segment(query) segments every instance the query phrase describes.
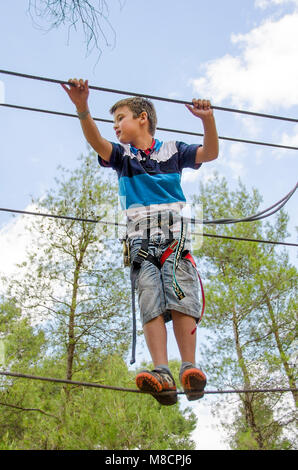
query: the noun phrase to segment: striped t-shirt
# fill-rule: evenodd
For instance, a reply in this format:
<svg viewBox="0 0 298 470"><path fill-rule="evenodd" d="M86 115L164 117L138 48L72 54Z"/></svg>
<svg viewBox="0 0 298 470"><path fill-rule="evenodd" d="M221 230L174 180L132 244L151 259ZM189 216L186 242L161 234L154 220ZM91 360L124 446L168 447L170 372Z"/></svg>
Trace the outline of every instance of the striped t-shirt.
<svg viewBox="0 0 298 470"><path fill-rule="evenodd" d="M173 222L171 229L174 236L179 236L181 212L186 203L186 199L183 193L181 185L181 175L184 168L199 169L202 163L195 164L197 144L187 144L177 141L161 142L155 139L151 148L146 151L140 150L128 144L120 144L112 143L113 148L109 163L98 156L99 164L104 167L109 167L115 170L118 176L120 205L127 215L127 234L129 238L142 238L143 232L148 227L148 220L150 217L150 237L160 234L166 234L169 224ZM160 227L162 224L163 231Z"/></svg>

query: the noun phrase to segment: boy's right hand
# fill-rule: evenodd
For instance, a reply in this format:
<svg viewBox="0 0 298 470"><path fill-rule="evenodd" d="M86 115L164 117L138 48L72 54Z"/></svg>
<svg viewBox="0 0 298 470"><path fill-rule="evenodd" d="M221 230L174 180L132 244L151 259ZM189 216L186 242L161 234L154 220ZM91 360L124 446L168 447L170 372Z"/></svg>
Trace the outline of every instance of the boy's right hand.
<svg viewBox="0 0 298 470"><path fill-rule="evenodd" d="M85 81L81 79L80 80L74 79L70 79L67 81L71 84L69 88L65 84L61 84L61 85L68 95L76 107L78 112L83 112L88 110L88 99L89 93L88 80Z"/></svg>

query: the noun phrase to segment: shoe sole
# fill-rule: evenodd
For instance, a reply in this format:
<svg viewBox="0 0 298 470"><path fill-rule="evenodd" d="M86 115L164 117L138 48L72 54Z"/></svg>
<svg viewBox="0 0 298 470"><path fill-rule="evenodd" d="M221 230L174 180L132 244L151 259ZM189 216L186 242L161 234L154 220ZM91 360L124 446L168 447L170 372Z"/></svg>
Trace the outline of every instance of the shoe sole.
<svg viewBox="0 0 298 470"><path fill-rule="evenodd" d="M206 377L203 372L202 372L197 369L193 368L194 369L189 369L183 373L181 380L182 385L188 400L193 401L202 398L204 395L204 389L206 385Z"/></svg>
<svg viewBox="0 0 298 470"><path fill-rule="evenodd" d="M136 385L141 391L150 393L160 404L167 406L174 405L177 401L177 394L172 392L176 392L176 388L170 389L167 391L163 391L162 386L158 380L155 377L148 373L144 372L137 375L136 378Z"/></svg>

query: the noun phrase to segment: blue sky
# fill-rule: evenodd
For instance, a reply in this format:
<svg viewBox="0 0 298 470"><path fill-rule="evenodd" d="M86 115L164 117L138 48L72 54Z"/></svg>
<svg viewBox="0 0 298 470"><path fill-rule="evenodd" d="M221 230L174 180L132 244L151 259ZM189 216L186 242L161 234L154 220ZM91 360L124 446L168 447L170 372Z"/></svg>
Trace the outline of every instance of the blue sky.
<svg viewBox="0 0 298 470"><path fill-rule="evenodd" d="M105 31L113 47L108 47L102 42L102 54L95 49L87 56L84 35L81 29L72 30L69 37L67 26L45 32L35 26L27 12L28 0L16 2L4 2L1 7L0 28L0 68L20 72L65 80L71 77L88 78L89 84L180 99L191 100L193 96L210 98L214 105L247 109L266 113L297 117L298 105L298 0L208 0L187 0L183 2L176 0L111 0L110 5L109 20L115 31L115 36L105 24ZM41 197L47 189L53 187L58 165L73 169L79 155L87 149L77 120L4 108L0 107L0 207L24 209L30 204L31 196ZM292 150L279 150L251 145L221 142L219 159L203 166L199 172L185 171L182 181L186 196L196 192L200 179L207 181L215 171L226 177L232 189L240 176L248 188L256 187L264 197L263 209L279 200L294 187L297 179L297 152ZM231 113L215 111L219 135L298 146L298 126L293 123L239 116ZM46 83L12 77L0 74L0 100L8 103L74 113L74 107L60 86ZM183 105L155 102L160 126L202 132L202 125ZM2 266L8 266L18 253L10 214L0 213L0 238L2 242ZM109 107L122 96L91 91L89 102L91 111L94 116L110 119ZM296 194L287 205L290 221L291 241L296 242L295 232L297 199ZM202 142L200 138L158 132L157 137L163 140L182 140L188 143ZM99 129L107 139L116 140L111 124L101 124ZM295 248L289 248L292 261L296 260Z"/></svg>
<svg viewBox="0 0 298 470"><path fill-rule="evenodd" d="M0 20L1 34L1 68L54 78L67 79L74 76L88 78L90 84L187 100L195 96L210 98L214 104L289 116L297 116L297 31L292 35L297 22L297 1L267 0L222 2L218 0L207 2L190 0L186 2L172 1L115 0L111 2L109 20L115 31L115 35L107 28L107 35L114 47L106 47L103 41L101 57L96 49L86 57L86 46L83 32L72 30L69 37L67 26L45 32L34 26L27 12L28 0L22 0L16 8L12 2L5 2ZM77 120L1 108L0 113L1 131L5 131L0 143L1 159L1 207L24 208L30 201L30 195L39 196L52 185L59 163L69 168L76 164L76 157L87 149ZM221 141L220 156L218 160L207 165L198 173L187 171L183 177L186 194L195 193L200 178L207 179L216 170L230 181L232 187L240 176L248 187L256 186L264 197L264 207L278 200L295 185L296 151L284 151L244 144L231 144ZM218 111L215 113L219 135L295 145L298 141L298 127L291 123L247 117ZM0 75L5 93L5 102L69 112L74 112L73 106L59 86L35 81ZM181 105L156 102L160 126L202 132L202 124ZM91 92L89 103L93 116L111 118L107 109L121 96L105 93ZM191 143L201 140L194 137L159 132L160 139L179 139ZM102 124L99 128L108 139L115 140L112 125ZM0 225L9 220L9 215L1 214ZM292 19L293 30L289 30L286 18ZM287 207L292 210L295 206L293 202Z"/></svg>

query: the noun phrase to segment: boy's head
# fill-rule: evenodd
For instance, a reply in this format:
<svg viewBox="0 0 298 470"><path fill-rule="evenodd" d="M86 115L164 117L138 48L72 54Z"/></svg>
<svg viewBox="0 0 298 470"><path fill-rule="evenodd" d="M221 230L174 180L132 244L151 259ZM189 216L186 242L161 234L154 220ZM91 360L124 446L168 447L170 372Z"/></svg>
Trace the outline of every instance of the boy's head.
<svg viewBox="0 0 298 470"><path fill-rule="evenodd" d="M132 98L123 99L115 103L110 110L110 113L114 115L116 111L120 108L126 107L130 109L133 114L133 118L137 118L143 114L141 113L146 113L148 122L148 131L153 137L156 129L157 121L157 117L156 112L154 106L151 101L141 97L130 97Z"/></svg>

